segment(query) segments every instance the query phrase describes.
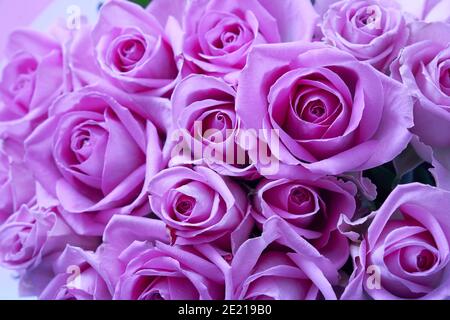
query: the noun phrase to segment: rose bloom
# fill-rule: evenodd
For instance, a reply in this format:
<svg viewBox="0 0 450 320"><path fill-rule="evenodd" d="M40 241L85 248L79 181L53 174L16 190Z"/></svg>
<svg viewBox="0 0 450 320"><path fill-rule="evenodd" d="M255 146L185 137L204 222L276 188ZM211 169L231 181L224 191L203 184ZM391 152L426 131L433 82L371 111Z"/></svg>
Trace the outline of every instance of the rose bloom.
<svg viewBox="0 0 450 320"><path fill-rule="evenodd" d="M86 88L65 96L56 102L50 110L51 117L36 129L26 143L26 162L33 172L36 178L48 192L59 200L63 209L62 214L69 224L77 232L84 235L101 235L106 224L113 214L128 214L145 215L150 212L146 196L146 182L163 167L159 135L154 125L128 108L130 101L125 98L114 98L114 94L103 88Z"/></svg>
<svg viewBox="0 0 450 320"><path fill-rule="evenodd" d="M94 86L111 86L118 96L121 91L121 97L130 100L129 104L132 109L143 117L150 120L156 126L158 130L165 134L172 125L171 116L171 105L170 100L166 97L173 88L172 84L167 89L161 88L156 89L130 90L124 87L115 80L107 76L99 65L92 37L92 26L81 22L80 28L64 36L65 55L67 63L70 67L68 71L68 79L72 89L71 91L76 91L85 87ZM152 94L160 89L162 89L161 96ZM134 81L144 83L144 80L135 79L129 81ZM137 8L140 12L143 9ZM127 1L124 5L127 6ZM131 3L131 6L136 6Z"/></svg>
<svg viewBox="0 0 450 320"><path fill-rule="evenodd" d="M92 40L95 53L95 57L102 72L112 83L131 93L144 92L148 94L158 96L165 95L174 87L178 74L178 70L171 42L160 23L140 6L127 1L111 1L103 5L100 11L99 19L92 32ZM77 65L83 66L83 62L79 60L79 54L83 55L82 51L87 49L90 45L88 41L79 43L73 53L73 58L78 61Z"/></svg>
<svg viewBox="0 0 450 320"><path fill-rule="evenodd" d="M450 226L448 222L448 208L450 204L450 193L430 186L413 183L396 188L377 212L354 259L354 271L346 290L343 295L343 299L364 299L368 297L375 299L443 299L449 297L449 254Z"/></svg>
<svg viewBox="0 0 450 320"><path fill-rule="evenodd" d="M202 73L222 77L235 84L239 71L245 66L247 56L251 49L257 44L284 42L302 40L311 40L317 21L317 16L309 0L287 0L274 2L270 0L226 1L219 0L203 1L189 2L182 22L185 33L183 47L183 55L188 63L188 67L195 73Z"/></svg>
<svg viewBox="0 0 450 320"><path fill-rule="evenodd" d="M343 266L347 260L350 252L348 240L336 229L340 216L344 215L350 220L356 212L356 186L350 182L344 182L333 177L329 177L311 181L299 179L262 180L256 188L253 208L252 212L255 219L262 225L273 216L279 217L290 224L293 230L300 236L308 240L322 254L330 259L339 268Z"/></svg>
<svg viewBox="0 0 450 320"><path fill-rule="evenodd" d="M100 263L97 256L93 252L85 251L78 247L68 246L54 264L54 270L55 276L48 284L42 293L40 294L39 299L44 300L111 300L111 292L112 288L109 288L99 267Z"/></svg>
<svg viewBox="0 0 450 320"><path fill-rule="evenodd" d="M241 119L243 129L260 131L262 138L268 145L273 156L280 160L282 165L274 175L282 176L291 175L295 172L302 174L311 172L317 175L335 175L350 171L359 171L375 167L390 161L406 147L411 137L408 128L412 126L412 101L404 87L375 70L370 66L357 60L349 54L320 43L306 43L299 42L290 44L264 45L255 48L250 55L247 66L242 73L237 93L237 114ZM252 158L255 154L252 145L246 146Z"/></svg>
<svg viewBox="0 0 450 320"><path fill-rule="evenodd" d="M448 148L450 144L450 134L449 130L450 118L450 46L448 40L450 36L450 25L443 23L437 23L429 24L417 23L412 25L411 45L405 48L399 58L392 66L392 76L405 84L416 99L414 110L414 127L411 131L418 135L421 141L436 148Z"/></svg>
<svg viewBox="0 0 450 320"><path fill-rule="evenodd" d="M8 269L17 270L27 269L35 267L39 265L45 257L63 251L67 244L77 245L84 247L97 247L98 239L90 237L83 237L77 236L74 232L62 219L56 207L52 208L43 208L36 204L32 206L24 205L5 222L0 228L0 265Z"/></svg>
<svg viewBox="0 0 450 320"><path fill-rule="evenodd" d="M150 203L153 211L167 226L173 243L182 245L189 244L209 243L216 240L228 250L230 234L236 229L243 219L247 211L248 204L246 194L240 186L228 178L224 177L205 167L198 166L193 169L178 167L167 169L156 175L149 184Z"/></svg>
<svg viewBox="0 0 450 320"><path fill-rule="evenodd" d="M409 20L414 20L416 19L428 22L449 21L450 15L450 3L446 0L395 0L401 10ZM314 6L317 12L321 14L325 13L329 8L333 4L340 0L315 0L315 4Z"/></svg>
<svg viewBox="0 0 450 320"><path fill-rule="evenodd" d="M379 70L386 70L399 53L406 43L408 38L408 31L405 20L399 7L394 1L380 0L343 0L331 6L324 16L321 28L325 37L325 41L344 51L349 52L359 60L369 63Z"/></svg>
<svg viewBox="0 0 450 320"><path fill-rule="evenodd" d="M192 75L180 82L177 86L172 97L173 120L175 124L175 130L171 138L175 140L181 137L182 141L174 147L171 162L173 164L186 164L193 163L200 164L204 163L217 172L222 175L241 177L251 179L257 177L257 172L254 165L249 162L248 154L236 143L236 136L239 131L240 124L235 111L235 90L221 79L202 75ZM182 156L176 153L183 150Z"/></svg>
<svg viewBox="0 0 450 320"><path fill-rule="evenodd" d="M35 194L35 189L34 180L29 170L23 162L21 158L23 157L23 149L20 143L9 143L6 145L0 141L0 225L11 215L19 209L21 205L30 203ZM9 147L14 147L12 151Z"/></svg>
<svg viewBox="0 0 450 320"><path fill-rule="evenodd" d="M5 139L10 137L16 139L23 140L39 122L46 118L49 104L64 91L62 50L59 44L49 36L32 31L19 30L11 33L6 49L6 54L8 61L3 70L0 83L0 137Z"/></svg>
<svg viewBox="0 0 450 320"><path fill-rule="evenodd" d="M338 274L332 263L311 247L301 238L297 237L295 231L284 221L278 217L272 217L265 222L262 235L245 241L238 250L232 261L231 270L232 299L243 300L308 300L325 299L336 300L336 294L333 287L338 282Z"/></svg>
<svg viewBox="0 0 450 320"><path fill-rule="evenodd" d="M123 300L216 300L224 298L224 276L220 268L208 258L210 254L225 264L220 252L213 249L209 245L189 246L170 246L165 224L161 221L152 219L128 216L115 216L106 229L104 236L104 243L98 250L101 269L108 274L107 281L115 286L114 299Z"/></svg>
<svg viewBox="0 0 450 320"><path fill-rule="evenodd" d="M450 120L450 46L447 40L450 35L450 28L448 24L442 23L413 23L411 27L410 45L405 48L400 56L393 64L391 68L393 78L403 82L408 88L411 95L415 97L414 112L414 126L411 131L419 137L413 143L416 152L426 161L433 164L433 172L437 185L442 188L449 188L450 156L449 152L450 141L448 137Z"/></svg>

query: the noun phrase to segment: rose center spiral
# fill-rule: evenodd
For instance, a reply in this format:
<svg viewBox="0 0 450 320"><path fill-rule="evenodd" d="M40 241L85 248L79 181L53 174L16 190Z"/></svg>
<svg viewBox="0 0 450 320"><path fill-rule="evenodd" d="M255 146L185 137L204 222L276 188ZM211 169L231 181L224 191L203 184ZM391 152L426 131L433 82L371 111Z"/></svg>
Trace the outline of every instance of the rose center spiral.
<svg viewBox="0 0 450 320"><path fill-rule="evenodd" d="M432 268L435 262L435 257L431 251L427 250L422 250L419 254L416 259L417 261L417 269L421 271L426 271Z"/></svg>
<svg viewBox="0 0 450 320"><path fill-rule="evenodd" d="M290 194L290 201L298 205L301 205L305 203L306 202L310 201L311 196L309 191L301 187L296 187L298 188L293 189Z"/></svg>
<svg viewBox="0 0 450 320"><path fill-rule="evenodd" d="M142 59L146 51L146 45L144 39L139 37L130 38L122 39L117 45L115 52L116 52L114 62L115 66L119 71L123 72L127 72L132 70Z"/></svg>
<svg viewBox="0 0 450 320"><path fill-rule="evenodd" d="M183 195L182 197L181 195L177 201L175 208L177 212L178 213L184 216L188 216L191 214L196 202L195 199L189 196Z"/></svg>

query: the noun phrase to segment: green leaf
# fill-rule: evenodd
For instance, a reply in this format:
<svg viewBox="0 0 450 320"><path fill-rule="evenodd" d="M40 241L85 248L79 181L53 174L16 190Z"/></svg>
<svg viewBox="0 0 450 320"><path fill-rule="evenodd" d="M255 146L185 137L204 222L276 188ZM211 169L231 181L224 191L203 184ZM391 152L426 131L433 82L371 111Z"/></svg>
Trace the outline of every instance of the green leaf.
<svg viewBox="0 0 450 320"><path fill-rule="evenodd" d="M414 182L418 182L424 184L430 185L432 186L436 186L436 183L432 175L429 170L432 166L428 163L424 163L414 170L412 179Z"/></svg>
<svg viewBox="0 0 450 320"><path fill-rule="evenodd" d="M152 1L150 0L129 0L140 5L145 8L146 6L147 8L148 4Z"/></svg>

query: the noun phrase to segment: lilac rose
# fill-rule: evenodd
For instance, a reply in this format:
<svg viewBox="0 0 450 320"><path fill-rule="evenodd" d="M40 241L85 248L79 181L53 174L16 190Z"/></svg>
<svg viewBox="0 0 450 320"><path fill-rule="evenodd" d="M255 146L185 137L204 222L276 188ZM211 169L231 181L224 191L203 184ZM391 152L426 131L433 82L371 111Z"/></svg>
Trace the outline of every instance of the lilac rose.
<svg viewBox="0 0 450 320"><path fill-rule="evenodd" d="M40 295L38 299L45 300L111 300L113 288L110 288L105 280L105 276L99 266L100 262L94 252L81 250L79 247L68 246L54 264L54 271L55 275Z"/></svg>
<svg viewBox="0 0 450 320"><path fill-rule="evenodd" d="M104 234L104 244L99 248L97 253L100 259L100 266L107 274L107 282L115 286L114 299L121 300L199 300L224 299L224 275L215 262L217 258L222 264L226 264L219 251L208 245L190 246L169 246L169 236L166 231L166 225L161 221L152 219L136 217L116 216L111 221Z"/></svg>
<svg viewBox="0 0 450 320"><path fill-rule="evenodd" d="M289 44L263 45L254 49L249 57L247 66L242 73L237 93L237 113L241 120L243 129L257 131L260 139L268 144L272 155L283 164L272 175L284 176L291 175L293 171L303 174L310 172L316 175L339 174L350 171L360 171L378 166L395 158L407 145L411 138L408 128L412 127L412 100L403 86L375 70L370 66L359 61L349 54L320 43L308 43L298 42ZM245 148L250 150L251 158L255 153L253 144L246 144Z"/></svg>
<svg viewBox="0 0 450 320"><path fill-rule="evenodd" d="M145 92L149 94L158 96L165 95L173 89L178 75L178 69L171 41L163 28L155 18L138 5L127 1L110 1L101 7L99 19L92 32L92 39L96 58L103 74L114 84L131 93ZM84 48L80 45L79 49Z"/></svg>
<svg viewBox="0 0 450 320"><path fill-rule="evenodd" d="M406 43L408 38L408 30L405 19L398 5L392 0L343 0L331 6L324 16L321 27L325 38L325 41L342 50L350 53L359 60L369 63L379 70L386 70L399 53L402 48Z"/></svg>
<svg viewBox="0 0 450 320"><path fill-rule="evenodd" d="M50 208L43 208L36 204L32 206L24 205L3 224L0 228L0 265L8 269L18 270L31 269L41 264L42 260L48 256L62 252L67 244L70 244L85 247L95 248L98 243L97 238L87 237L81 237L75 234L73 230L67 225L61 217L56 207Z"/></svg>
<svg viewBox="0 0 450 320"><path fill-rule="evenodd" d="M339 277L337 271L331 263L318 252L305 244L305 240L297 237L295 231L284 221L278 217L272 217L265 222L262 235L248 240L242 244L233 259L231 267L231 276L232 299L243 300L308 300L325 299L336 300L336 293L333 286L338 284Z"/></svg>
<svg viewBox="0 0 450 320"><path fill-rule="evenodd" d="M429 24L417 23L412 25L411 44L405 48L400 56L392 66L392 74L393 78L405 84L416 99L414 107L414 127L411 131L419 136L420 140L426 144L438 148L448 148L450 144L450 133L449 129L450 119L450 44L449 40L450 34L450 25L443 23L435 23Z"/></svg>
<svg viewBox="0 0 450 320"><path fill-rule="evenodd" d="M270 218L276 216L289 223L297 235L306 239L322 254L330 259L339 268L343 266L349 257L349 244L347 240L337 229L337 224L342 214L350 220L356 212L356 186L350 182L345 182L332 177L315 180L294 179L262 180L256 188L252 213L257 222L262 225Z"/></svg>
<svg viewBox="0 0 450 320"><path fill-rule="evenodd" d="M201 75L192 75L180 82L177 86L172 97L173 120L176 124L171 139L177 143L173 150L171 164L203 163L222 175L241 177L250 179L258 176L254 165L250 163L248 155L235 141L240 128L240 121L236 115L235 106L235 89L222 80L212 77Z"/></svg>
<svg viewBox="0 0 450 320"><path fill-rule="evenodd" d="M183 54L188 66L193 72L224 77L230 82L235 83L239 71L245 66L247 55L254 46L259 44L284 42L302 40L311 40L316 24L317 16L309 0L287 0L280 2L275 2L271 0L252 0L242 1L232 0L228 1L216 0L208 1L202 0L189 2L184 16L183 27L185 31L183 47Z"/></svg>
<svg viewBox="0 0 450 320"><path fill-rule="evenodd" d="M53 100L64 91L62 47L53 39L41 33L25 30L17 30L10 35L6 50L8 61L3 70L0 83L0 139L13 138L22 141L47 115L48 109Z"/></svg>
<svg viewBox="0 0 450 320"><path fill-rule="evenodd" d="M435 167L433 172L438 186L448 188L448 180L450 169L450 141L449 137L450 111L450 43L448 39L450 35L450 26L445 23L415 23L411 25L410 45L405 48L400 56L391 66L393 78L402 82L408 87L411 95L415 98L414 109L414 126L411 131L418 137L414 142L415 151L426 161L431 163Z"/></svg>
<svg viewBox="0 0 450 320"><path fill-rule="evenodd" d="M230 235L239 225L246 215L248 204L246 194L241 186L226 177L221 176L206 167L197 166L193 169L178 167L167 169L156 175L149 184L150 203L153 211L166 224L171 236L172 243L183 245L190 244L208 243L216 241L226 249L230 249Z"/></svg>
<svg viewBox="0 0 450 320"><path fill-rule="evenodd" d="M437 23L415 23L411 25L411 31L410 45L405 48L400 56L391 67L393 78L402 82L408 87L411 95L415 97L414 110L414 126L411 131L418 136L413 145L417 153L426 161L432 163L434 176L438 186L444 188L450 188L448 183L450 174L450 141L449 137L450 111L450 40L450 25L438 21Z"/></svg>
<svg viewBox="0 0 450 320"><path fill-rule="evenodd" d="M105 88L86 88L63 97L54 104L50 111L50 118L36 129L26 142L26 161L37 179L49 194L57 198L63 207L62 215L77 232L84 235L101 235L106 224L113 214L126 214L145 215L149 213L146 184L151 177L164 167L162 159L160 138L158 132L153 124L133 111L129 100L124 97L116 97Z"/></svg>
<svg viewBox="0 0 450 320"><path fill-rule="evenodd" d="M450 2L447 0L395 0L395 1L400 7L406 18L411 21L414 20L420 20L428 22L449 21L450 15ZM331 5L339 1L340 0L315 0L314 7L318 13L323 14L328 10Z"/></svg>
<svg viewBox="0 0 450 320"><path fill-rule="evenodd" d="M448 216L448 209L450 205L450 192L429 186L414 183L398 187L392 192L379 210L375 212L374 217L362 242L354 257L354 270L349 283L343 295L343 299L444 299L450 296L449 248L450 242L450 228Z"/></svg>

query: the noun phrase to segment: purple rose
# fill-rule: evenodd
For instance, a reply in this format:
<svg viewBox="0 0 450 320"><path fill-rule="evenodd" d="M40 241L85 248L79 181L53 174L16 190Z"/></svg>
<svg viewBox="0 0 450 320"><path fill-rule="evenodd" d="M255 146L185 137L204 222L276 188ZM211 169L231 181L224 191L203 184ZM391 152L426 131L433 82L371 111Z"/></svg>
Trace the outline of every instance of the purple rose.
<svg viewBox="0 0 450 320"><path fill-rule="evenodd" d="M262 236L250 239L243 243L237 252L232 262L232 299L244 300L297 300L336 299L336 294L333 287L338 282L338 274L331 262L307 244L303 239L298 237L293 229L285 222L278 217L272 217L265 222Z"/></svg>
<svg viewBox="0 0 450 320"><path fill-rule="evenodd" d="M395 0L396 3L400 6L401 10L409 20L419 19L428 22L449 21L450 15L450 3L446 0ZM315 0L315 4L314 6L318 13L322 14L325 13L332 4L337 2L340 0Z"/></svg>
<svg viewBox="0 0 450 320"><path fill-rule="evenodd" d="M171 43L163 28L155 18L138 5L127 1L110 1L101 7L99 19L92 33L92 39L94 43L96 57L102 71L113 83L122 87L125 91L134 93L139 92L144 92L159 96L167 94L173 88L178 75L178 69Z"/></svg>
<svg viewBox="0 0 450 320"><path fill-rule="evenodd" d="M20 30L13 32L10 36L6 51L9 61L4 68L0 83L0 138L9 138L24 139L38 123L46 118L49 105L59 95L63 92L63 60L61 47L56 41L43 34L31 31Z"/></svg>
<svg viewBox="0 0 450 320"><path fill-rule="evenodd" d="M380 0L345 0L332 5L323 18L322 29L326 41L342 50L350 53L359 60L369 63L379 70L386 70L394 59L398 56L399 52L406 43L408 38L408 30L406 26L406 22L398 6L394 1Z"/></svg>
<svg viewBox="0 0 450 320"><path fill-rule="evenodd" d="M253 164L249 163L248 155L236 142L236 137L240 124L235 111L235 90L221 79L200 75L192 75L180 82L177 86L172 97L173 120L175 124L175 130L172 137L175 140L182 138L173 151L171 163L175 164L204 163L217 172L222 175L250 178L257 176L257 172ZM176 154L183 150L183 155Z"/></svg>
<svg viewBox="0 0 450 320"><path fill-rule="evenodd" d="M39 297L42 300L111 300L111 289L105 280L105 276L100 269L100 262L97 256L92 252L83 250L77 247L68 246L54 264L54 270L55 276L48 284Z"/></svg>
<svg viewBox="0 0 450 320"><path fill-rule="evenodd" d="M198 166L193 169L182 167L176 167L164 170L153 178L149 185L150 201L153 212L166 223L170 233L172 242L179 245L207 243L217 240L229 249L229 234L236 229L243 219L247 211L248 204L245 192L239 185L226 177L222 177L213 171L205 167Z"/></svg>
<svg viewBox="0 0 450 320"><path fill-rule="evenodd" d="M101 235L106 224L113 214L126 214L145 215L150 213L146 195L146 181L163 168L159 134L153 124L132 111L129 100L122 97L118 100L106 88L87 88L63 97L54 104L50 111L51 117L36 129L26 143L26 161L37 179L47 191L51 195L58 199L63 209L62 214L74 230L83 235Z"/></svg>
<svg viewBox="0 0 450 320"><path fill-rule="evenodd" d="M346 290L343 295L343 299L364 299L368 297L375 299L444 299L450 296L449 258L450 228L448 216L448 209L450 205L450 192L415 183L398 187L389 196L379 210L375 212L373 220L363 241L354 259L354 271Z"/></svg>
<svg viewBox="0 0 450 320"><path fill-rule="evenodd" d="M256 187L253 211L254 218L261 224L274 216L279 217L289 223L297 235L306 239L325 256L335 263L337 268L342 267L349 257L349 245L347 239L338 232L337 227L340 216L344 215L350 219L354 216L356 209L356 186L350 182L346 183L335 178L328 177L317 180L289 179L271 180L264 180Z"/></svg>
<svg viewBox="0 0 450 320"><path fill-rule="evenodd" d="M349 54L320 43L306 43L298 42L290 44L264 45L255 48L250 55L247 66L242 73L237 93L237 114L241 118L243 129L260 131L258 136L269 145L272 156L280 160L282 165L276 173L284 176L296 171L303 174L307 171L317 174L339 174L349 171L359 171L375 167L391 160L406 147L411 137L408 128L412 126L412 101L403 86L376 71L370 66L357 60ZM250 157L255 155L252 145L248 146Z"/></svg>
<svg viewBox="0 0 450 320"><path fill-rule="evenodd" d="M202 73L224 77L230 82L234 83L240 70L245 66L247 55L253 47L258 44L284 42L302 40L311 40L316 24L317 16L309 0L286 0L281 3L269 0L227 1L216 0L210 1L199 1L191 2L184 17L183 25L185 32L183 48L183 54L190 68L196 73Z"/></svg>
<svg viewBox="0 0 450 320"><path fill-rule="evenodd" d="M414 147L424 160L433 164L434 168L433 172L438 186L442 188L449 188L448 183L450 168L450 142L449 136L450 112L450 44L447 39L450 35L450 28L448 24L442 23L412 23L411 30L410 45L405 48L400 56L393 64L391 68L393 78L403 82L408 88L411 95L415 97L414 112L414 126L411 131L419 137L414 142Z"/></svg>
<svg viewBox="0 0 450 320"><path fill-rule="evenodd" d="M115 216L106 229L104 236L104 244L98 250L102 268L108 273L108 282L115 285L114 299L123 300L197 300L224 299L224 276L218 266L209 259L210 255L226 265L219 252L208 245L188 246L170 246L165 224L158 220L137 217Z"/></svg>
<svg viewBox="0 0 450 320"><path fill-rule="evenodd" d="M90 247L95 247L97 244L97 239L88 237L81 237L76 235L70 227L68 227L59 214L57 208L42 208L37 205L31 207L24 205L0 227L0 265L6 268L15 270L30 269L39 265L44 257L63 251L67 244Z"/></svg>
<svg viewBox="0 0 450 320"><path fill-rule="evenodd" d="M414 127L411 131L418 135L421 141L436 148L448 148L450 144L450 74L450 46L448 40L450 36L450 25L443 23L435 23L431 24L417 23L412 25L411 45L405 48L399 58L392 66L392 76L405 84L416 99L414 110Z"/></svg>

